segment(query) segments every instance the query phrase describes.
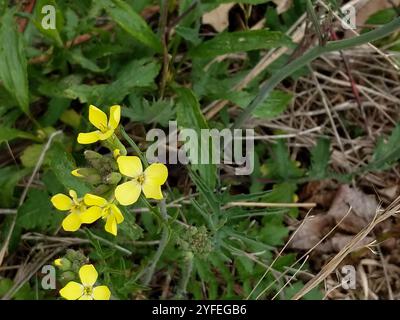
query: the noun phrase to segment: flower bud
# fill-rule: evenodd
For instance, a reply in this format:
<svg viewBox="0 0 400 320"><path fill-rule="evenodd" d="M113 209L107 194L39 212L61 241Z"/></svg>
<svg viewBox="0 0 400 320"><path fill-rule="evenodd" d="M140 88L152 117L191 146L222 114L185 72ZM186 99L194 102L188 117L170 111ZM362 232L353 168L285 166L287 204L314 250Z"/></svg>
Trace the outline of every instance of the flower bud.
<svg viewBox="0 0 400 320"><path fill-rule="evenodd" d="M71 267L71 261L66 258L59 258L54 261L54 264L63 271L69 270Z"/></svg>
<svg viewBox="0 0 400 320"><path fill-rule="evenodd" d="M75 273L72 271L66 271L61 274L60 279L62 281L71 281L76 279L76 273Z"/></svg>
<svg viewBox="0 0 400 320"><path fill-rule="evenodd" d="M120 173L116 172L113 172L109 174L104 179L106 184L109 184L114 185L118 184L122 177Z"/></svg>
<svg viewBox="0 0 400 320"><path fill-rule="evenodd" d="M110 186L105 184L101 184L97 186L94 191L95 194L100 195L107 193L110 189Z"/></svg>

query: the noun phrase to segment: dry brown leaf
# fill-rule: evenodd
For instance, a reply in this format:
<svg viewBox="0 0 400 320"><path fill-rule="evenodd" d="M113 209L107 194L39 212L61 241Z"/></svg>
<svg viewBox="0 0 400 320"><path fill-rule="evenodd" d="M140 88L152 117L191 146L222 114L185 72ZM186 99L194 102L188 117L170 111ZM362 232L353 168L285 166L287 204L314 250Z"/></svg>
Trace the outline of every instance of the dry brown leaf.
<svg viewBox="0 0 400 320"><path fill-rule="evenodd" d="M204 14L202 18L202 22L203 24L207 24L211 26L218 32L222 32L229 24L229 12L231 8L236 4L234 3L225 3L227 4L222 4L213 10L210 11Z"/></svg>
<svg viewBox="0 0 400 320"><path fill-rule="evenodd" d="M291 248L301 250L307 250L311 248L319 242L322 238L330 229L332 225L333 219L325 214L319 214L319 215L308 217L304 222L299 228L289 245Z"/></svg>
<svg viewBox="0 0 400 320"><path fill-rule="evenodd" d="M353 236L340 234L336 234L330 239L329 240L330 245L333 251L339 252L341 250L355 237ZM365 237L354 250L357 250L362 248L366 246L374 241L374 237Z"/></svg>
<svg viewBox="0 0 400 320"><path fill-rule="evenodd" d="M374 217L378 208L378 204L374 195L367 195L355 188L351 188L347 185L342 185L339 189L337 193L330 209L327 214L335 219L336 223L339 223L347 213L351 207L352 209L340 224L338 228L342 229L348 232L357 233L361 231Z"/></svg>

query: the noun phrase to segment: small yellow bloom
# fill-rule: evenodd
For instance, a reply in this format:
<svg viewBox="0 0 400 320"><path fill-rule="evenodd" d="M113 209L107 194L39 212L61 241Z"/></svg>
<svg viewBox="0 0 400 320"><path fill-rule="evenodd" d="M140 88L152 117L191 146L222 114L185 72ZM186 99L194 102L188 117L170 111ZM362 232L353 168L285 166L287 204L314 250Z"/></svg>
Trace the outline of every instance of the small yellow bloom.
<svg viewBox="0 0 400 320"><path fill-rule="evenodd" d="M76 177L81 177L79 178L84 177L83 175L79 173L79 169L79 168L72 171L71 172L72 175Z"/></svg>
<svg viewBox="0 0 400 320"><path fill-rule="evenodd" d="M108 287L103 285L94 287L98 277L98 273L92 264L82 266L79 271L79 275L81 283L70 281L65 287L60 290L60 295L64 298L68 300L110 300L111 293Z"/></svg>
<svg viewBox="0 0 400 320"><path fill-rule="evenodd" d="M117 159L119 170L125 176L132 178L131 180L116 187L115 192L115 196L119 203L123 205L130 205L136 202L140 195L142 190L146 198L159 199L163 198L161 187L167 179L168 175L168 169L163 163L153 163L143 171L142 164L138 156L119 156Z"/></svg>
<svg viewBox="0 0 400 320"><path fill-rule="evenodd" d="M54 260L54 264L59 267L63 266L62 265L62 258L59 258Z"/></svg>
<svg viewBox="0 0 400 320"><path fill-rule="evenodd" d="M96 142L100 140L106 140L112 136L120 121L120 115L121 111L119 105L115 105L110 108L110 117L108 120L106 115L103 111L92 105L89 105L89 120L98 130L92 132L86 133L80 133L77 139L78 143L83 144L90 144Z"/></svg>
<svg viewBox="0 0 400 320"><path fill-rule="evenodd" d="M123 222L124 218L119 208L113 203L108 201L102 197L91 194L86 194L84 197L84 201L86 205L91 206L87 211L82 214L82 219L87 223L91 223L101 218L106 220L105 230L115 236L117 235L117 225Z"/></svg>
<svg viewBox="0 0 400 320"><path fill-rule="evenodd" d="M75 231L79 229L82 223L87 223L82 219L81 214L87 210L87 209L82 199L77 197L77 193L73 190L70 190L69 193L70 197L61 193L57 194L51 198L51 202L55 208L61 211L69 211L70 213L62 222L63 229L66 231Z"/></svg>

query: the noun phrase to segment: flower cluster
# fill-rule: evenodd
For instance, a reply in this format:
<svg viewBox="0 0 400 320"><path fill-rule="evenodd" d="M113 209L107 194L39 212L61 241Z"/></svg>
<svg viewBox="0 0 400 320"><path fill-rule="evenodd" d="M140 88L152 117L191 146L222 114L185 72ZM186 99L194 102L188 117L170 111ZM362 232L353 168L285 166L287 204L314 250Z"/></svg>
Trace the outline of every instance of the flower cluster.
<svg viewBox="0 0 400 320"><path fill-rule="evenodd" d="M143 169L143 164L138 156L128 156L126 149L117 136L121 115L121 109L119 105L111 106L109 117L97 107L89 105L89 120L97 130L86 133L78 133L77 142L85 145L99 142L110 151L110 155L103 155L91 150L86 150L84 154L89 167L74 169L71 174L92 186L92 191L79 196L75 190L69 190L69 196L61 193L54 195L51 199L53 206L60 211L67 211L68 215L63 219L62 226L65 231L73 232L78 230L82 224L91 224L101 219L105 221L105 230L116 237L119 225L124 221L124 217L119 206L128 206L137 202L142 193L145 198L158 200L163 199L161 187L166 182L168 175L167 167L161 163L154 163ZM110 293L107 287L103 286L93 287L97 278L97 273L92 265L83 265L79 271L80 284L71 280L60 292L61 296L70 300L109 299ZM64 260L56 260L55 264L61 267Z"/></svg>
<svg viewBox="0 0 400 320"><path fill-rule="evenodd" d="M70 212L62 222L64 231L76 231L84 224L91 224L100 219L105 220L105 231L117 236L117 225L123 222L124 218L118 205L127 206L135 203L143 191L144 197L158 200L164 198L160 187L167 181L168 171L165 165L161 163L153 163L144 170L139 156L127 156L122 154L118 146L122 146L125 154L125 149L115 134L120 121L121 110L120 106L115 105L110 108L110 114L109 119L106 114L92 104L89 108L89 120L98 130L92 132L79 134L77 140L80 144L89 144L99 141L104 142L104 146L108 147L113 157L107 157L90 150L85 151L85 156L91 167L87 168L78 168L72 171L72 175L83 179L94 186L94 192L85 194L81 199L74 190L69 190L69 196L62 194L57 194L50 200L58 210ZM122 179L123 183L117 185Z"/></svg>

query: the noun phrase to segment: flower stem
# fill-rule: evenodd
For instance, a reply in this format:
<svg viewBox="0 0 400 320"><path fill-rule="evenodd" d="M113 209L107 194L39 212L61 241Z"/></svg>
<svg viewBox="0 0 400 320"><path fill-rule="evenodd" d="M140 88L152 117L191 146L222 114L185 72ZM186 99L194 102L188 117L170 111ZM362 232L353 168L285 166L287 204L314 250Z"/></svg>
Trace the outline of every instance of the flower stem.
<svg viewBox="0 0 400 320"><path fill-rule="evenodd" d="M147 269L147 271L145 275L144 274L143 285L148 286L154 274L156 266L164 251L168 243L170 236L169 226L168 226L167 222L168 218L168 214L166 208L166 203L164 198L159 204L160 209L162 217L164 221L162 235L159 244L158 248L152 260L152 262Z"/></svg>
<svg viewBox="0 0 400 320"><path fill-rule="evenodd" d="M122 127L121 126L120 131L122 135L128 143L134 150L137 154L141 160L145 167L147 167L149 164L146 158L138 146L130 137Z"/></svg>
<svg viewBox="0 0 400 320"><path fill-rule="evenodd" d="M185 264L182 269L182 273L179 284L175 298L178 299L184 299L186 298L187 290L187 286L189 282L192 273L193 267L193 257L194 257L192 252L188 252L186 255L184 260Z"/></svg>

